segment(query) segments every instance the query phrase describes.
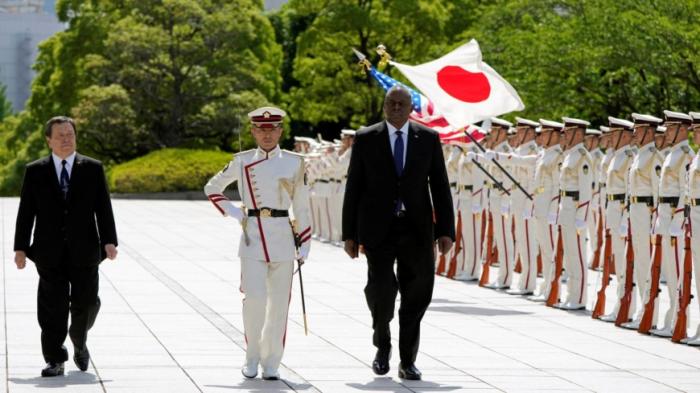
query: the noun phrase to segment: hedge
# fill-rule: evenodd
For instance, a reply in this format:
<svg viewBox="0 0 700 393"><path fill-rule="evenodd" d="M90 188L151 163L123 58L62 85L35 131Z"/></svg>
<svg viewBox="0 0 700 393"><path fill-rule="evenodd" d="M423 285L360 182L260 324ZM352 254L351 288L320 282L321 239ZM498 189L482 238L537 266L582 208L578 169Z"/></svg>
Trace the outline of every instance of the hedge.
<svg viewBox="0 0 700 393"><path fill-rule="evenodd" d="M173 148L166 148L115 166L108 171L108 179L111 193L133 193L174 192L202 190L208 179L223 168L233 158L231 153L216 151Z"/></svg>

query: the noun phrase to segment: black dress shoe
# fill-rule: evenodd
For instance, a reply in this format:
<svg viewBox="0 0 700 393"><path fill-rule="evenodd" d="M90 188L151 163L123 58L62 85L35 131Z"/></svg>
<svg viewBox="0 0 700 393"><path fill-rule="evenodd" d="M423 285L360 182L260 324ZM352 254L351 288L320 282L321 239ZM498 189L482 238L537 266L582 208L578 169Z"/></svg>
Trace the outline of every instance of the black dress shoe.
<svg viewBox="0 0 700 393"><path fill-rule="evenodd" d="M409 380L421 380L421 372L413 364L409 366L405 367L401 364L399 364L399 369L398 374L399 378Z"/></svg>
<svg viewBox="0 0 700 393"><path fill-rule="evenodd" d="M61 375L64 375L64 363L57 363L49 362L43 370L42 369L41 376L44 377L53 377Z"/></svg>
<svg viewBox="0 0 700 393"><path fill-rule="evenodd" d="M372 368L374 373L378 375L384 375L388 373L390 369L389 362L391 355L391 349L387 350L378 350L375 356L375 358L372 364Z"/></svg>
<svg viewBox="0 0 700 393"><path fill-rule="evenodd" d="M73 359L77 367L82 371L87 371L89 366L89 362L90 358L88 349L84 348L83 350L76 349L74 353Z"/></svg>

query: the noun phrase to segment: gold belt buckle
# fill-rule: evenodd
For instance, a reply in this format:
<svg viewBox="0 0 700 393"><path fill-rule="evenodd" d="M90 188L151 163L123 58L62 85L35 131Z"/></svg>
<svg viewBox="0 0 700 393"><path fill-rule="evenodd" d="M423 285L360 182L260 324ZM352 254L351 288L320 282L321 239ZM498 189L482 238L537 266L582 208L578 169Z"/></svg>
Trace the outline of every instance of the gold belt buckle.
<svg viewBox="0 0 700 393"><path fill-rule="evenodd" d="M260 208L260 217L267 218L272 217L271 209L266 208L262 208L261 210Z"/></svg>
<svg viewBox="0 0 700 393"><path fill-rule="evenodd" d="M691 206L697 206L697 199L695 198L690 198L689 201Z"/></svg>
<svg viewBox="0 0 700 393"><path fill-rule="evenodd" d="M634 203L638 203L638 198L633 196L632 198L631 196L631 202Z"/></svg>
<svg viewBox="0 0 700 393"><path fill-rule="evenodd" d="M536 191L537 194L541 194L544 193L545 189L545 187L539 187Z"/></svg>

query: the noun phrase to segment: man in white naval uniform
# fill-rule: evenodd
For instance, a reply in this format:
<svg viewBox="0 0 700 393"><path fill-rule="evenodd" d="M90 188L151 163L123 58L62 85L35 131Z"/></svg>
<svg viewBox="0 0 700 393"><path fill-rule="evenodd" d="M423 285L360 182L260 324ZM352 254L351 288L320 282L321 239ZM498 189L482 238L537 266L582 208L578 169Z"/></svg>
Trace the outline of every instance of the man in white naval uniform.
<svg viewBox="0 0 700 393"><path fill-rule="evenodd" d="M599 239L597 243L601 246L597 251L598 259L592 261L592 267L600 270L603 265L606 234L605 212L606 200L606 186L607 170L615 152L612 141L610 128L606 126L600 126L599 128L602 134L600 140L600 148L605 150L602 158L599 163L597 170L597 182L598 190L597 200L598 212L600 220L599 225L602 229L601 233L602 239Z"/></svg>
<svg viewBox="0 0 700 393"><path fill-rule="evenodd" d="M537 246L535 228L532 218L533 202L518 188L514 187L511 192L510 201L510 212L515 224L515 230L514 235L516 256L520 258L521 271L518 286L507 291L508 294L528 296L533 294L536 287L537 269ZM518 145L512 153L495 153L499 161L505 163L507 162L513 176L525 189L533 197L535 190L534 180L538 150L535 140L539 123L524 118L516 117L516 132L515 139ZM520 159L523 157L529 157L529 159Z"/></svg>
<svg viewBox="0 0 700 393"><path fill-rule="evenodd" d="M282 132L282 122L285 112L273 107L262 107L248 114L252 124L251 130L257 143L257 148L236 154L230 163L206 184L204 191L218 211L239 221L243 229L238 252L241 262L241 290L244 294L243 307L243 319L247 345L246 360L241 372L246 378L255 378L260 364L263 369L263 378L267 380L279 379L278 369L285 345L288 307L290 299L294 260L304 261L308 257L311 234L309 199L303 156L280 149L278 142ZM235 181L241 197L242 206L238 207L223 195L223 190ZM291 206L295 220L290 221L289 211Z"/></svg>
<svg viewBox="0 0 700 393"><path fill-rule="evenodd" d="M634 255L634 280L635 286L633 292L640 306L631 322L622 324L623 328L638 330L643 314L644 295L648 290L647 286L651 267L652 221L653 211L658 195L659 178L663 160L655 144L655 133L657 128L664 120L650 115L633 113L632 115L635 127L632 143L639 148L630 168L629 181L629 215L631 238Z"/></svg>
<svg viewBox="0 0 700 393"><path fill-rule="evenodd" d="M586 127L590 125L586 120L563 117L565 150L560 173L560 198L558 222L561 227L563 250L563 264L568 274L566 300L554 306L566 310L580 310L586 307L587 277L585 238L592 194L593 163L588 152L583 145Z"/></svg>
<svg viewBox="0 0 700 393"><path fill-rule="evenodd" d="M477 159L478 148L472 143L463 145L465 152L460 156L458 167L458 199L459 215L461 219L461 236L462 242L455 279L463 281L479 280L480 272L481 250L482 246L481 237L481 226L482 200L484 192L484 173L471 161Z"/></svg>
<svg viewBox="0 0 700 393"><path fill-rule="evenodd" d="M692 256L692 268L695 274L695 284L696 294L700 294L700 235L695 231L699 231L700 225L700 149L693 158L685 176L687 180L687 187L685 192L686 198L686 202L690 211L690 241ZM700 112L689 112L693 122L691 129L693 133L694 144L700 145ZM682 343L694 346L700 346L700 325L698 325L694 335L681 340ZM695 304L696 310L700 302L696 297L696 301L690 303L689 307ZM678 237L678 241L684 241L684 236ZM690 313L690 310L685 311Z"/></svg>
<svg viewBox="0 0 700 393"><path fill-rule="evenodd" d="M496 281L486 285L487 288L496 289L509 289L511 285L515 264L513 236L511 230L510 201L508 196L495 185L490 189L489 200L489 208L493 218L493 234L498 254L499 267ZM485 167L494 178L502 184L505 189L512 193L512 184L495 164L491 163L491 158L495 158L495 153L510 153L512 150L507 141L507 133L512 124L500 118L491 118L491 129L490 134L493 141L493 149L486 152L494 155L484 159L486 163Z"/></svg>
<svg viewBox="0 0 700 393"><path fill-rule="evenodd" d="M623 119L609 117L611 147L614 153L609 165L605 168L606 178L605 229L610 232L611 252L611 257L614 262L615 273L617 284L616 299L613 311L601 317L601 321L610 322L616 321L624 294L626 278L626 266L625 243L628 233L628 219L625 209L627 201L629 178L629 169L636 154L636 150L631 144L633 136L634 123ZM632 300L629 311L630 315L634 313L634 302Z"/></svg>
<svg viewBox="0 0 700 393"><path fill-rule="evenodd" d="M694 154L689 145L688 136L688 130L692 122L691 117L684 113L674 112L665 110L666 141L670 151L663 161L659 183L657 212L652 235L661 235L661 271L666 280L666 287L670 306L665 315L663 328L649 330L651 334L663 337L672 337L678 305L678 292L681 278L681 271L683 264L684 246L683 242L684 234L683 228L687 178L686 173ZM657 296L651 326L656 326L657 314L659 302ZM649 291L650 283L644 286L648 289L643 295L643 305L647 304L651 295ZM649 274L648 280L652 279Z"/></svg>
<svg viewBox="0 0 700 393"><path fill-rule="evenodd" d="M598 184L599 180L599 167L604 155L600 147L600 143L601 131L594 129L587 129L584 139L584 146L588 151L593 163L593 181L591 185L592 189L592 196L589 216L587 222L587 265L590 269L593 265L593 260L598 243L598 223L600 219L599 215L600 201L600 193Z"/></svg>

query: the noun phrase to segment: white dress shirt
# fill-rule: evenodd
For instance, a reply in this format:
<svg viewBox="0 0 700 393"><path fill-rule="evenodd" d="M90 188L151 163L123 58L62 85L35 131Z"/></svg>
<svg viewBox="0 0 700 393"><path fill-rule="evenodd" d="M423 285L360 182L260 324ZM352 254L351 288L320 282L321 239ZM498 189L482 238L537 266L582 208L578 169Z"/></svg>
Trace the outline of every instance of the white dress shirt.
<svg viewBox="0 0 700 393"><path fill-rule="evenodd" d="M60 180L61 172L63 167L62 162L63 159L58 156L54 153L52 153L52 158L60 185ZM73 152L72 154L65 158L66 162L66 169L68 173L70 179L71 178L72 170L76 155L76 152Z"/></svg>

